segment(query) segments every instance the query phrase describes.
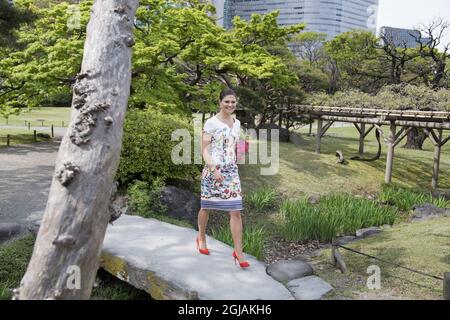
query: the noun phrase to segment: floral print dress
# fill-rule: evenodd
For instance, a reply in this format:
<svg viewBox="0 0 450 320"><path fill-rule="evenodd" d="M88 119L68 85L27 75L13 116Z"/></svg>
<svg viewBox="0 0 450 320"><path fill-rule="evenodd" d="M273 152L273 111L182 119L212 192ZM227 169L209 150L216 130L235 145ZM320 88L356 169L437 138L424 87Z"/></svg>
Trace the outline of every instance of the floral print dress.
<svg viewBox="0 0 450 320"><path fill-rule="evenodd" d="M224 178L222 182L216 181L214 174L209 171L207 166L205 165L202 172L201 187L201 209L211 209L227 211L236 211L243 210L241 185L236 162L236 144L239 138L240 128L240 124L239 120L235 119L232 128L214 116L205 122L203 132L212 135L210 149L211 159L216 166L216 170L219 170Z"/></svg>

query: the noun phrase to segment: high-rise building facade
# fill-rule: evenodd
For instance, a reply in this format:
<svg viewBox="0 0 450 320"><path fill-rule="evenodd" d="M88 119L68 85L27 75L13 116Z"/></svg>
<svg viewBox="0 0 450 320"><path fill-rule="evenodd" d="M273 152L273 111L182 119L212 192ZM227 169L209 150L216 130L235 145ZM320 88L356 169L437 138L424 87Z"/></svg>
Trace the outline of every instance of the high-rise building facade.
<svg viewBox="0 0 450 320"><path fill-rule="evenodd" d="M419 30L398 28L383 26L380 29L379 37L380 36L382 44L391 43L396 47L410 48L414 48L419 45L417 41L419 41L423 44L427 43L430 39L421 37L421 33Z"/></svg>
<svg viewBox="0 0 450 320"><path fill-rule="evenodd" d="M278 25L290 25L304 22L306 25L306 31L313 31L326 33L328 40L344 32L356 29L368 30L376 33L378 9L378 4L379 0L224 0L224 19L223 26L227 28L232 28L232 17L239 16L246 20L250 19L252 14L266 14L275 10L279 10Z"/></svg>
<svg viewBox="0 0 450 320"><path fill-rule="evenodd" d="M210 1L216 8L216 12L217 24L223 27L224 27L224 16L225 4L226 0L210 0Z"/></svg>

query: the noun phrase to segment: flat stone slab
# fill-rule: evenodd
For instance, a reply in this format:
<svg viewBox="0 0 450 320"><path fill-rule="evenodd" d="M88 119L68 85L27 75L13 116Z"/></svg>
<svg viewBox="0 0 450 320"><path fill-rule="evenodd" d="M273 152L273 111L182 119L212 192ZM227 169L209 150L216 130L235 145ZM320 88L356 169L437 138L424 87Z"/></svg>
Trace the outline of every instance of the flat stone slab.
<svg viewBox="0 0 450 320"><path fill-rule="evenodd" d="M146 291L155 299L245 300L292 300L293 296L287 288L266 273L266 267L264 263L247 254L246 258L250 264L249 268L243 269L234 263L231 247L221 242L207 236L207 243L211 255L201 255L196 248L195 239L198 231L188 228L180 227L153 219L146 219L138 216L122 215L113 225L109 225L104 240L100 266L112 274L138 288Z"/></svg>
<svg viewBox="0 0 450 320"><path fill-rule="evenodd" d="M268 266L266 270L268 274L278 281L283 283L299 278L311 275L315 272L311 265L307 262L301 259L294 259L292 260L281 260L274 263Z"/></svg>
<svg viewBox="0 0 450 320"><path fill-rule="evenodd" d="M286 284L287 286L292 293L293 293L296 300L317 300L330 291L333 290L333 287L322 279L316 276L308 276L298 279L292 280Z"/></svg>

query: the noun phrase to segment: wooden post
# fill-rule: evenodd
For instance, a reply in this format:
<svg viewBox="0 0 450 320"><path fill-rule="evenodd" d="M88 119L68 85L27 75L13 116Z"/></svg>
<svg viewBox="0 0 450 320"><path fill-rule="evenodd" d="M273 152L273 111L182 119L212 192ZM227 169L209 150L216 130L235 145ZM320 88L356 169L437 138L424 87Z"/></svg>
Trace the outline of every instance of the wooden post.
<svg viewBox="0 0 450 320"><path fill-rule="evenodd" d="M10 146L10 136L8 133L6 137L7 146Z"/></svg>
<svg viewBox="0 0 450 320"><path fill-rule="evenodd" d="M450 272L446 272L444 273L443 290L443 296L444 300L450 300Z"/></svg>
<svg viewBox="0 0 450 320"><path fill-rule="evenodd" d="M440 160L441 150L442 133L442 129L438 129L438 141L435 141L434 148L433 167L432 184L432 188L434 189L438 187L439 173Z"/></svg>
<svg viewBox="0 0 450 320"><path fill-rule="evenodd" d="M359 154L363 154L364 152L364 147L365 129L365 123L361 123L360 126L360 132L359 149Z"/></svg>
<svg viewBox="0 0 450 320"><path fill-rule="evenodd" d="M279 115L279 123L278 125L281 130L282 125L283 113L283 112L284 111L280 110Z"/></svg>
<svg viewBox="0 0 450 320"><path fill-rule="evenodd" d="M52 123L51 128L51 136L53 139L54 135L54 126Z"/></svg>
<svg viewBox="0 0 450 320"><path fill-rule="evenodd" d="M30 130L30 122L28 122L28 130Z"/></svg>
<svg viewBox="0 0 450 320"><path fill-rule="evenodd" d="M34 130L34 141L37 142L37 132L38 131Z"/></svg>
<svg viewBox="0 0 450 320"><path fill-rule="evenodd" d="M308 135L311 136L312 132L312 123L313 123L312 121L309 125L309 131Z"/></svg>
<svg viewBox="0 0 450 320"><path fill-rule="evenodd" d="M332 250L331 261L334 266L339 268L340 269L342 273L346 273L347 269L345 262L342 257L339 251L338 252L338 247L334 241L333 239L332 244Z"/></svg>
<svg viewBox="0 0 450 320"><path fill-rule="evenodd" d="M316 144L316 153L318 154L320 153L321 145L322 127L323 120L319 118L317 123L317 127Z"/></svg>
<svg viewBox="0 0 450 320"><path fill-rule="evenodd" d="M390 183L392 178L392 171L394 152L394 148L396 129L395 122L391 121L390 127L390 131L389 136L387 140L387 153L386 166L385 179L385 183Z"/></svg>

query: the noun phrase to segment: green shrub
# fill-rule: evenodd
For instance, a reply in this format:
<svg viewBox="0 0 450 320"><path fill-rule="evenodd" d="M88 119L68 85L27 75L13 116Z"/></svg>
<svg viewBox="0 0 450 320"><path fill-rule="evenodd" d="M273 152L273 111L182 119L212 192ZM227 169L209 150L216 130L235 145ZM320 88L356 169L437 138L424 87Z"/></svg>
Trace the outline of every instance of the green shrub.
<svg viewBox="0 0 450 320"><path fill-rule="evenodd" d="M378 202L389 204L395 206L400 210L404 212L408 212L413 209L414 205L418 205L426 203L430 203L442 208L450 208L450 202L443 197L434 197L431 193L427 194L398 186L393 184L383 184L378 196Z"/></svg>
<svg viewBox="0 0 450 320"><path fill-rule="evenodd" d="M262 187L264 188L259 188L248 195L245 199L252 208L254 208L259 211L263 210L272 206L276 200L276 192L270 187Z"/></svg>
<svg viewBox="0 0 450 320"><path fill-rule="evenodd" d="M191 228L193 226L186 220L178 219L167 216L167 207L163 204L161 202L159 197L164 186L165 186L162 178L156 178L150 186L147 182L140 181L136 181L127 189L128 202L133 214L146 218L152 218L183 227L187 227Z"/></svg>
<svg viewBox="0 0 450 320"><path fill-rule="evenodd" d="M249 227L244 230L243 235L242 243L243 247L243 251L251 255L255 256L258 260L262 260L264 256L264 245L266 238L266 233L264 228ZM234 247L232 238L231 231L228 225L226 225L218 229L212 229L212 237L222 242Z"/></svg>
<svg viewBox="0 0 450 320"><path fill-rule="evenodd" d="M191 135L191 163L193 163L193 126L189 124L188 120L177 115L164 115L158 111L150 110L139 110L133 109L128 111L125 122L124 129L123 143L120 162L116 178L120 182L127 185L136 180L144 181L150 183L157 178L170 179L189 179L198 175L200 166L192 164L174 164L171 159L172 149L182 141L171 141L172 133L178 129L188 129Z"/></svg>
<svg viewBox="0 0 450 320"><path fill-rule="evenodd" d="M152 182L152 185L150 185L146 182L142 181L135 181L128 189L127 193L130 207L133 211L135 215L141 216L145 218L155 217L156 216L164 213L166 208L160 203L159 199L159 195L161 191L164 187L164 182L159 177Z"/></svg>
<svg viewBox="0 0 450 320"><path fill-rule="evenodd" d="M353 234L359 229L372 226L379 226L385 224L393 224L397 217L397 211L392 208L380 206L375 202L361 198L356 198L346 194L342 195L329 195L322 198L316 206L310 204L306 198L295 201L286 201L281 204L281 213L284 220L280 232L286 240L301 241L314 240L329 241L336 236L343 235Z"/></svg>

